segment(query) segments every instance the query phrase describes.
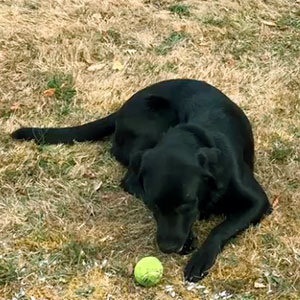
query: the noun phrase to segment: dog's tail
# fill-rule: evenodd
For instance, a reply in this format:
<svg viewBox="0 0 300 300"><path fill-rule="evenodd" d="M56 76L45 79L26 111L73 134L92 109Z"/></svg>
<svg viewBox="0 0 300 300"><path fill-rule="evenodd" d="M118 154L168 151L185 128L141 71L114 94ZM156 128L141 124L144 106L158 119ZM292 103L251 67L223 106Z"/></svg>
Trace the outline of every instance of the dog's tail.
<svg viewBox="0 0 300 300"><path fill-rule="evenodd" d="M78 126L73 127L57 128L21 128L15 131L11 134L12 138L20 140L34 140L38 144L71 144L75 141L79 142L92 141L97 141L113 133L115 129L115 123L117 112L116 112L104 118L88 123Z"/></svg>

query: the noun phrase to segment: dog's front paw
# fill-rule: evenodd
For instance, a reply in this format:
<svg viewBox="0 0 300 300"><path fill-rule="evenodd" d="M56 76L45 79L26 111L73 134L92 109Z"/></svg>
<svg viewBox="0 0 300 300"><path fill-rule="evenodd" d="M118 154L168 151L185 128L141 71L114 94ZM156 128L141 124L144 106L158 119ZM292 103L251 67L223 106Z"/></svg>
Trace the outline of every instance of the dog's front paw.
<svg viewBox="0 0 300 300"><path fill-rule="evenodd" d="M217 253L212 249L208 247L202 247L194 254L187 264L184 270L184 276L185 280L192 282L196 282L200 280L205 277L208 273L209 269L211 268L214 263Z"/></svg>

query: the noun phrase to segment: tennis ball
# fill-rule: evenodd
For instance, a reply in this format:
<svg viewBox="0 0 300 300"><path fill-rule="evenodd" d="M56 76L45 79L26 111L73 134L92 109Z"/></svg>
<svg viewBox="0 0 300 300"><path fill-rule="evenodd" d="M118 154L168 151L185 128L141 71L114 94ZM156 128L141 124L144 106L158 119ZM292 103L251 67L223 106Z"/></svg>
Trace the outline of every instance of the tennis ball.
<svg viewBox="0 0 300 300"><path fill-rule="evenodd" d="M158 283L162 277L163 273L163 267L161 263L157 258L150 256L149 257L145 257L140 260L136 265L134 271L134 275L135 279L140 285L145 286L152 286Z"/></svg>

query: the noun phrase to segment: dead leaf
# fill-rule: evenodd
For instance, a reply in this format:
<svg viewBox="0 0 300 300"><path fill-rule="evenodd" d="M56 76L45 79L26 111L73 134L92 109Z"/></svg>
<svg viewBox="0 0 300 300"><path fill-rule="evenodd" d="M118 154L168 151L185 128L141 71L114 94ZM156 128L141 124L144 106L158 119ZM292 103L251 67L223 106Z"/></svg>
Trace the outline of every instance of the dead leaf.
<svg viewBox="0 0 300 300"><path fill-rule="evenodd" d="M48 97L52 97L54 94L56 90L55 88L51 88L49 89L48 89L43 92L43 96Z"/></svg>
<svg viewBox="0 0 300 300"><path fill-rule="evenodd" d="M261 59L265 61L271 60L270 59L270 55L268 54L263 55L261 58Z"/></svg>
<svg viewBox="0 0 300 300"><path fill-rule="evenodd" d="M227 60L227 65L230 67L234 66L235 62L235 60L230 58L230 59Z"/></svg>
<svg viewBox="0 0 300 300"><path fill-rule="evenodd" d="M103 63L95 63L97 64L90 65L87 69L87 70L92 72L97 71L103 69L103 67L106 65Z"/></svg>
<svg viewBox="0 0 300 300"><path fill-rule="evenodd" d="M83 175L84 178L88 178L92 179L97 177L96 174L88 170L87 169Z"/></svg>
<svg viewBox="0 0 300 300"><path fill-rule="evenodd" d="M19 109L21 105L21 103L20 102L16 102L12 104L10 108L11 111L15 111Z"/></svg>
<svg viewBox="0 0 300 300"><path fill-rule="evenodd" d="M275 23L271 21L269 21L261 20L262 24L272 27L276 27L277 26L276 23Z"/></svg>
<svg viewBox="0 0 300 300"><path fill-rule="evenodd" d="M112 69L114 70L121 71L124 67L122 63L118 60L116 60L113 62L113 66Z"/></svg>

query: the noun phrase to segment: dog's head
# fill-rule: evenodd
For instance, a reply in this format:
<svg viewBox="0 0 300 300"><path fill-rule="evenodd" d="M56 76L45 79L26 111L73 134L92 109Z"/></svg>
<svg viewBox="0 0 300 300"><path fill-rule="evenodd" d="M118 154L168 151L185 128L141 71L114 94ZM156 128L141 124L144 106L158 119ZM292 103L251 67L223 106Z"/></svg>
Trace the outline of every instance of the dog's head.
<svg viewBox="0 0 300 300"><path fill-rule="evenodd" d="M214 189L214 169L218 161L219 150L215 148L203 148L197 153L187 153L182 149L174 149L170 151L166 151L158 147L148 151L142 155L137 155L135 162L138 169L139 180L144 192L143 198L145 203L153 213L155 219L157 224L157 242L160 249L165 253L180 252L188 240L190 235L192 226L199 216L199 207L205 202L210 201L211 190Z"/></svg>

